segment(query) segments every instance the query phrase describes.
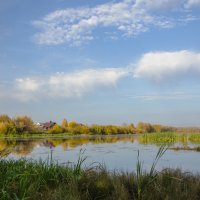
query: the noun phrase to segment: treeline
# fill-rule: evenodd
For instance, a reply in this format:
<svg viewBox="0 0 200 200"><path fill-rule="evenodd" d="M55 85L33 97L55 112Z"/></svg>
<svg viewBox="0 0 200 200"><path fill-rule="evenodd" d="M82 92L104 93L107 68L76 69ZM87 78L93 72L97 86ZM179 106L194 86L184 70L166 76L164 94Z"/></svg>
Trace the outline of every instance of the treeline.
<svg viewBox="0 0 200 200"><path fill-rule="evenodd" d="M134 124L125 124L120 126L114 125L99 125L95 124L90 126L72 121L69 122L65 119L64 118L61 124L56 124L47 130L45 130L40 126L34 123L32 119L30 117L26 116L17 116L13 118L11 118L7 115L0 115L0 134L6 135L25 134L35 134L40 133L55 134L64 133L76 135L89 135L87 134L94 135L100 135L123 134L132 134L143 133L164 132L175 131L176 129L172 127L164 126L158 124L154 125L154 124L139 122L136 127Z"/></svg>
<svg viewBox="0 0 200 200"><path fill-rule="evenodd" d="M49 130L49 133L62 133L60 132L70 133L74 135L78 135L85 134L83 135L91 134L98 135L102 135L121 134L128 134L132 133L132 134L136 133L136 129L135 129L134 125L130 124L130 125L119 126L111 125L92 125L90 126L83 124L78 123L74 121L72 121L68 123L66 119L64 119L60 125L57 124L53 126L53 128Z"/></svg>
<svg viewBox="0 0 200 200"><path fill-rule="evenodd" d="M21 134L25 134L29 133L31 134L39 132L36 126L31 118L27 116L17 116L13 118L11 118L7 115L0 115L0 134L9 135Z"/></svg>
<svg viewBox="0 0 200 200"><path fill-rule="evenodd" d="M114 125L100 125L94 124L90 126L83 124L78 123L74 121L72 121L68 123L66 119L63 119L61 125L56 124L53 128L48 131L51 133L57 133L66 132L71 133L75 135L86 134L102 135L121 134L130 134L145 133L162 132L166 132L173 131L173 128L160 125L153 125L149 123L145 123L141 122L136 126L133 125L135 124L125 124L120 126Z"/></svg>

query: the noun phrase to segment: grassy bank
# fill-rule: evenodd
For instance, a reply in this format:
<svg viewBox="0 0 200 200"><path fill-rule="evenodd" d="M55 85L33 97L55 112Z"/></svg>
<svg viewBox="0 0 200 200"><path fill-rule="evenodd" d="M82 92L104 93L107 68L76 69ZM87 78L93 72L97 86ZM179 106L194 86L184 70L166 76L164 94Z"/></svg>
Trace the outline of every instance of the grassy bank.
<svg viewBox="0 0 200 200"><path fill-rule="evenodd" d="M64 200L65 199L81 199L85 200L90 199L111 199L115 200L118 199L122 200L135 199L180 199L178 200L185 199L190 200L200 199L200 176L182 172L179 170L164 170L158 174L143 173L138 169L137 173L109 172L103 168L81 169L81 164L84 159L79 159L78 163L70 167L68 166L62 166L49 162L33 162L25 160L17 160L19 161L8 160L10 161L0 160L0 199L22 199L42 199L47 200L60 199Z"/></svg>

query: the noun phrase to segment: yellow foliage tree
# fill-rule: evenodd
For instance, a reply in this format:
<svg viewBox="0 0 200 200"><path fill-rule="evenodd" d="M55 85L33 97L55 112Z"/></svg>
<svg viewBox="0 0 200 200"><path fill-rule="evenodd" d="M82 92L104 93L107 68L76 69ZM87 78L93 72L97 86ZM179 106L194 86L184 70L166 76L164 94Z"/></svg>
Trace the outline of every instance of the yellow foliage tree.
<svg viewBox="0 0 200 200"><path fill-rule="evenodd" d="M74 128L78 125L75 121L71 121L70 123L69 121L68 127L70 128Z"/></svg>
<svg viewBox="0 0 200 200"><path fill-rule="evenodd" d="M63 131L62 127L57 124L55 124L49 131L50 134L56 134L64 132Z"/></svg>
<svg viewBox="0 0 200 200"><path fill-rule="evenodd" d="M65 131L66 131L68 127L68 123L66 119L63 119L61 126Z"/></svg>
<svg viewBox="0 0 200 200"><path fill-rule="evenodd" d="M26 116L18 116L14 118L13 121L16 127L18 133L26 132L30 133L34 132L35 128L33 121L30 117Z"/></svg>

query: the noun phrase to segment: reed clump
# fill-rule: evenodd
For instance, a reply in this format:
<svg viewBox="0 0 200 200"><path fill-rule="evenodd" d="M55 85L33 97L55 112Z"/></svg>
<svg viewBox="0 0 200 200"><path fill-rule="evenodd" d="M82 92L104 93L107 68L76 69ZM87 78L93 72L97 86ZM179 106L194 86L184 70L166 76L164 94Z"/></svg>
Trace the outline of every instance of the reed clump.
<svg viewBox="0 0 200 200"><path fill-rule="evenodd" d="M200 143L200 134L193 134L189 136L189 141L193 143Z"/></svg>
<svg viewBox="0 0 200 200"><path fill-rule="evenodd" d="M185 144L190 143L188 142L195 143L200 143L200 134L183 134L172 132L168 132L164 133L147 133L139 136L139 142L145 144L159 144L174 143L179 142Z"/></svg>
<svg viewBox="0 0 200 200"><path fill-rule="evenodd" d="M159 143L163 144L170 143L174 143L178 141L178 135L172 132L169 132L165 133L158 133L144 134L140 136L139 137L139 141L140 143L151 144L155 144L155 143L159 144Z"/></svg>

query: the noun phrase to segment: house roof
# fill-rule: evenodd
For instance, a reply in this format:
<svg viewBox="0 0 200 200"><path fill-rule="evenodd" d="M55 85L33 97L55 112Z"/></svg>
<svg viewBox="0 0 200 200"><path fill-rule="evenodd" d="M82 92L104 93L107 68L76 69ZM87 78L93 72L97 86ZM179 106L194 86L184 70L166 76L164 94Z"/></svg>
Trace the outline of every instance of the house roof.
<svg viewBox="0 0 200 200"><path fill-rule="evenodd" d="M51 128L57 123L50 121L49 122L41 123L41 126L45 128Z"/></svg>

